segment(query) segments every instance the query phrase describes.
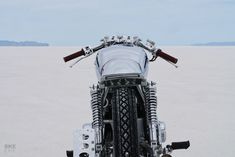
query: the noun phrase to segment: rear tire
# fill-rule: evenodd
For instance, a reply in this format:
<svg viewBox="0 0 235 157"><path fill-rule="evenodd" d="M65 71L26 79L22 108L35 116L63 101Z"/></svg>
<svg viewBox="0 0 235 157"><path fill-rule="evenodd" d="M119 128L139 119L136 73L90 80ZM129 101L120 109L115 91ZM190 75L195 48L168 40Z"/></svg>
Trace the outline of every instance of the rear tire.
<svg viewBox="0 0 235 157"><path fill-rule="evenodd" d="M114 157L137 157L139 156L138 149L138 140L137 119L137 109L135 95L135 90L129 87L121 87L119 88L115 88L114 91L112 99L112 111L113 127L114 143L113 147L114 153Z"/></svg>

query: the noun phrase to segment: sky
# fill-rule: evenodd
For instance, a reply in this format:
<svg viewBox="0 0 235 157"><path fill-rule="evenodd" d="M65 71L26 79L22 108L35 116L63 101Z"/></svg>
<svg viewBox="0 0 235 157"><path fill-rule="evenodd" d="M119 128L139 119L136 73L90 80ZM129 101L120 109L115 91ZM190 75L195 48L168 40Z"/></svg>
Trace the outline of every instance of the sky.
<svg viewBox="0 0 235 157"><path fill-rule="evenodd" d="M35 0L0 0L0 40L29 41L35 41L46 42L53 46L69 46L92 45L96 45L103 36L124 35L139 36L140 38L153 40L160 45L185 45L199 43L227 41L235 41L235 0L115 0Z"/></svg>

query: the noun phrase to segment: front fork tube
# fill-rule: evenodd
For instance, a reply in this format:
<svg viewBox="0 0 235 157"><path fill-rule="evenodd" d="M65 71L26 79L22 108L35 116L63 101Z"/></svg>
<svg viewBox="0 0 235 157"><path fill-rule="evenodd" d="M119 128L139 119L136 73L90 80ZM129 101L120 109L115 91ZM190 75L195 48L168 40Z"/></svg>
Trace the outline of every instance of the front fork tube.
<svg viewBox="0 0 235 157"><path fill-rule="evenodd" d="M100 128L96 127L98 128L94 128L95 132L95 153L96 151L95 156L97 157L101 157L102 146L103 134L103 130L101 126Z"/></svg>
<svg viewBox="0 0 235 157"><path fill-rule="evenodd" d="M103 134L103 108L101 98L101 93L100 89L98 85L94 85L90 88L91 100L91 104L93 120L93 128L95 132L95 155L96 157L100 157L101 155L102 148Z"/></svg>
<svg viewBox="0 0 235 157"><path fill-rule="evenodd" d="M158 134L158 127L157 110L157 101L156 90L156 86L154 82L150 82L146 90L146 100L147 114L148 124L150 136L150 145L152 149L153 157L159 157L159 155L158 151L159 147L161 147L159 143Z"/></svg>

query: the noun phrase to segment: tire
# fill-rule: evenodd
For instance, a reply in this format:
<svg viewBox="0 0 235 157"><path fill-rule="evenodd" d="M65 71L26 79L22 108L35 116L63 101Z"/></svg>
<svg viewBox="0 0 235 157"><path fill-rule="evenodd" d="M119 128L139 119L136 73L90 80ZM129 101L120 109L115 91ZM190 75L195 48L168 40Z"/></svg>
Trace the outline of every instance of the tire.
<svg viewBox="0 0 235 157"><path fill-rule="evenodd" d="M137 110L135 98L135 90L127 87L122 87L118 88L115 88L114 91L112 99L112 111L113 127L114 143L113 145L114 157L138 157L138 141L137 120Z"/></svg>

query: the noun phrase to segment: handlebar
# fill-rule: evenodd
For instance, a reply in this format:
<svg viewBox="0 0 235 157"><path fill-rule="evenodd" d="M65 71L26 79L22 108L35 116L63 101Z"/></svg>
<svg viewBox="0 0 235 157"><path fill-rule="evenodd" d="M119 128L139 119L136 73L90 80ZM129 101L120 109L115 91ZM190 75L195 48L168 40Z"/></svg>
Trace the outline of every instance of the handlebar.
<svg viewBox="0 0 235 157"><path fill-rule="evenodd" d="M85 55L85 53L84 49L82 49L79 51L74 53L63 58L65 62L67 62L71 60L81 56L84 55Z"/></svg>
<svg viewBox="0 0 235 157"><path fill-rule="evenodd" d="M77 58L81 56L85 56L79 60L77 61L81 61L80 60L87 57L91 55L95 52L105 47L105 46L106 45L102 44L99 46L95 47L92 49L88 46L84 48L83 48L79 51L65 57L64 56L64 61L67 62L73 59Z"/></svg>
<svg viewBox="0 0 235 157"><path fill-rule="evenodd" d="M133 37L133 41L128 35L127 39L121 36L117 36L116 38L114 35L110 41L108 37L106 37L100 41L102 41L104 42L100 45L94 48L86 47L77 52L72 54L65 57L64 56L64 61L67 62L78 57L83 56L85 56L78 59L78 60L75 64L81 60L91 55L97 51L103 48L113 45L121 44L124 45L135 46L140 47L146 50L151 53L152 53L153 57L150 61L155 61L158 56L171 63L176 64L178 60L178 59L174 57L167 54L160 49L156 49L155 44L155 43L149 40L147 40L147 44L146 45L142 43L140 39L137 37Z"/></svg>
<svg viewBox="0 0 235 157"><path fill-rule="evenodd" d="M178 62L178 59L174 57L169 55L169 54L164 53L161 49L158 49L157 52L157 56L161 57L162 58L175 64Z"/></svg>

